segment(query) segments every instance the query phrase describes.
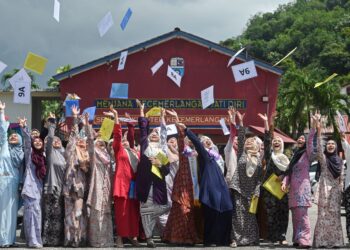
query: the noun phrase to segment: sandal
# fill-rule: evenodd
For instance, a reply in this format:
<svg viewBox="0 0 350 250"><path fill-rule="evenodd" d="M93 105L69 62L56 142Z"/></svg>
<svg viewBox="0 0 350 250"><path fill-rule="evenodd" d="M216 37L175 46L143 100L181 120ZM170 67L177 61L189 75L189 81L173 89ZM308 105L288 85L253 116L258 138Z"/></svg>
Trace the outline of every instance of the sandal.
<svg viewBox="0 0 350 250"><path fill-rule="evenodd" d="M234 240L230 245L231 248L237 248L237 244Z"/></svg>

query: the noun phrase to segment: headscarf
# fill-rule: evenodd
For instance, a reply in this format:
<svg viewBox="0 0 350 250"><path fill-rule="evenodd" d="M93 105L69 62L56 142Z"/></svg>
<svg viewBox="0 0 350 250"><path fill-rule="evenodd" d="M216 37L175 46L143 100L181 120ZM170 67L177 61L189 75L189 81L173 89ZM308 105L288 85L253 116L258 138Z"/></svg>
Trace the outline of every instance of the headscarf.
<svg viewBox="0 0 350 250"><path fill-rule="evenodd" d="M327 167L330 172L334 178L335 179L336 179L340 176L342 168L343 162L342 164L342 159L338 156L337 152L337 148L336 147L333 153L328 152L326 148L325 147L324 153L326 157L326 161ZM328 141L330 141L329 139Z"/></svg>
<svg viewBox="0 0 350 250"><path fill-rule="evenodd" d="M78 160L78 163L81 170L86 173L87 171L88 173L89 165L89 157L88 150L86 148L84 149L78 146L76 146L76 152Z"/></svg>
<svg viewBox="0 0 350 250"><path fill-rule="evenodd" d="M39 137L34 137L31 142L32 150L31 157L32 161L36 167L35 173L36 171L36 176L40 179L44 179L44 178L46 174L46 169L44 151L44 144L43 140ZM34 145L34 141L36 140L40 140L42 143L42 147L39 149L35 148Z"/></svg>
<svg viewBox="0 0 350 250"><path fill-rule="evenodd" d="M247 155L246 173L248 177L252 177L254 174L259 162L260 158L260 152L259 154L260 149L259 145L257 141L254 137L249 137L251 138L247 138L245 142L244 149ZM251 141L251 145L249 145L248 147L247 142Z"/></svg>
<svg viewBox="0 0 350 250"><path fill-rule="evenodd" d="M307 144L306 140L303 146L303 147L297 149L293 155L288 166L286 173L286 175L291 175L293 171L294 166L296 165L302 156L306 151L306 142Z"/></svg>
<svg viewBox="0 0 350 250"><path fill-rule="evenodd" d="M110 164L111 160L111 158L106 148L104 150L100 149L101 148L97 146L97 143L102 142L104 143L105 142L101 139L96 139L94 143L95 148L95 152L97 157L104 165L106 165Z"/></svg>
<svg viewBox="0 0 350 250"><path fill-rule="evenodd" d="M284 153L283 155L284 147L284 143L281 137L277 136L273 138L271 148L272 146L272 151L271 158L277 168L284 172L287 170L289 164L289 160L287 156ZM279 141L281 145L279 150L275 150L273 146L273 144L275 140L279 140Z"/></svg>
<svg viewBox="0 0 350 250"><path fill-rule="evenodd" d="M16 144L10 144L9 142L9 149L11 160L13 164L16 168L20 168L22 166L24 158L23 145L23 140L20 134L19 134L15 132L13 133L11 133L11 135L15 133L16 134L17 134L18 139L18 143Z"/></svg>

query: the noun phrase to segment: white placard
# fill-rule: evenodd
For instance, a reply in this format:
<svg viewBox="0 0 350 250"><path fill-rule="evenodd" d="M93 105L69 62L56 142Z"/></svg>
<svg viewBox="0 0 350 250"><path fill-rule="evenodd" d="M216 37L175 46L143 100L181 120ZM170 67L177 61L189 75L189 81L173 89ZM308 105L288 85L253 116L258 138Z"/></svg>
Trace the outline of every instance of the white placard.
<svg viewBox="0 0 350 250"><path fill-rule="evenodd" d="M0 75L7 66L6 64L1 61L0 62Z"/></svg>
<svg viewBox="0 0 350 250"><path fill-rule="evenodd" d="M14 87L17 82L21 82L21 83L25 82L31 84L31 79L25 70L25 68L24 70L23 68L19 71L9 79L9 81L12 87L14 88Z"/></svg>
<svg viewBox="0 0 350 250"><path fill-rule="evenodd" d="M159 69L163 64L164 63L163 59L160 59L153 67L152 65L151 72L152 70L152 75L154 75Z"/></svg>
<svg viewBox="0 0 350 250"><path fill-rule="evenodd" d="M166 126L167 132L167 136L174 135L178 133L177 129L175 124L171 124ZM159 132L160 134L160 127L156 127L156 128Z"/></svg>
<svg viewBox="0 0 350 250"><path fill-rule="evenodd" d="M338 110L337 112L336 110L337 118L338 125L340 132L344 133L348 131L347 130L346 124L343 117Z"/></svg>
<svg viewBox="0 0 350 250"><path fill-rule="evenodd" d="M14 103L25 104L30 104L31 90L31 83L29 82L15 82L14 86L13 84L14 92L13 101Z"/></svg>
<svg viewBox="0 0 350 250"><path fill-rule="evenodd" d="M100 36L101 37L103 37L112 26L114 24L113 19L111 12L108 12L101 20L98 24L98 28Z"/></svg>
<svg viewBox="0 0 350 250"><path fill-rule="evenodd" d="M54 12L53 16L56 21L59 22L60 12L60 2L58 0L54 0Z"/></svg>
<svg viewBox="0 0 350 250"><path fill-rule="evenodd" d="M202 107L204 109L208 107L209 106L214 103L214 85L211 86L201 91L201 95Z"/></svg>
<svg viewBox="0 0 350 250"><path fill-rule="evenodd" d="M231 64L232 64L235 59L245 48L243 48L241 49L234 54L230 59L227 65L228 68Z"/></svg>
<svg viewBox="0 0 350 250"><path fill-rule="evenodd" d="M257 77L257 73L254 61L253 60L248 62L232 66L232 69L235 80L237 82L243 81L252 78Z"/></svg>
<svg viewBox="0 0 350 250"><path fill-rule="evenodd" d="M181 87L181 81L182 77L175 71L169 66L168 67L167 72L167 76L179 87Z"/></svg>
<svg viewBox="0 0 350 250"><path fill-rule="evenodd" d="M132 119L124 117L119 117L118 119L119 121L128 123L137 122L137 120Z"/></svg>
<svg viewBox="0 0 350 250"><path fill-rule="evenodd" d="M124 70L127 58L128 52L129 51L125 51L121 52L121 53L118 66L118 71L123 70Z"/></svg>
<svg viewBox="0 0 350 250"><path fill-rule="evenodd" d="M229 135L230 133L230 132L226 125L225 118L221 118L219 122L222 128L224 135Z"/></svg>

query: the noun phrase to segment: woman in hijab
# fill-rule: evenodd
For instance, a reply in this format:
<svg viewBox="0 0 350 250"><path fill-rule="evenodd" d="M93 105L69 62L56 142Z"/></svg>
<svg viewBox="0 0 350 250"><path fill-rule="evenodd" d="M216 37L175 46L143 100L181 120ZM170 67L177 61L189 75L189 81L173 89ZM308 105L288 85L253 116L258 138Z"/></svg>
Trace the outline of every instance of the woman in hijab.
<svg viewBox="0 0 350 250"><path fill-rule="evenodd" d="M64 155L65 150L64 149L61 141L58 137L54 136L56 127L56 122L55 117L51 112L47 120L48 134L45 145L46 145L45 149L47 168L47 175L44 182L43 201L43 227L42 238L44 246L62 246L64 241L64 198L62 190L63 190L66 166L66 161Z"/></svg>
<svg viewBox="0 0 350 250"><path fill-rule="evenodd" d="M344 151L346 161L349 166L349 167L346 168L345 176L344 189L344 197L343 195L345 205L346 221L346 226L347 236L350 241L350 147L350 146L346 138L345 133L341 133L341 141L342 147Z"/></svg>
<svg viewBox="0 0 350 250"><path fill-rule="evenodd" d="M325 147L322 146L321 139L321 123L318 116L313 116L314 121L317 125L317 159L321 167L321 173L317 190L316 189L315 201L318 206L318 215L314 233L313 247L318 248L336 248L343 247L344 243L341 219L341 203L343 187L343 160L338 156L337 145L333 139L327 140Z"/></svg>
<svg viewBox="0 0 350 250"><path fill-rule="evenodd" d="M140 144L141 148L140 153L140 161L137 168L138 173L136 177L136 191L137 197L141 203L140 208L141 218L144 230L147 240L147 247L157 247L152 239L153 230L157 221L159 224L159 216L168 212L170 208L168 204L167 191L165 177L169 172L169 162L162 161L159 159L161 154L165 158L160 141L167 137L167 131L161 128L160 135L157 129L153 129L151 133L149 133L149 120L144 115L144 104L142 104L137 100L140 110L140 116L138 120L140 129Z"/></svg>
<svg viewBox="0 0 350 250"><path fill-rule="evenodd" d="M42 218L41 203L43 187L43 182L46 175L46 169L44 151L44 142L38 137L31 138L30 133L27 128L26 119L19 119L19 124L22 130L24 137L25 166L26 166L24 178L24 184L22 192L22 196L24 204L24 214L23 219L26 241L26 242L29 247L40 248L43 246L41 235L42 223Z"/></svg>
<svg viewBox="0 0 350 250"><path fill-rule="evenodd" d="M15 244L17 220L18 200L19 170L23 163L24 156L22 144L22 137L16 133L11 133L7 139L7 131L9 126L9 122L5 120L5 103L0 102L0 247L8 247Z"/></svg>
<svg viewBox="0 0 350 250"><path fill-rule="evenodd" d="M102 139L98 138L94 141L93 131L92 127L89 123L89 118L87 114L85 116L84 115L87 139L87 146L89 154L91 175L87 205L90 211L89 220L88 236L89 242L92 247L110 247L114 246L113 235L112 216L111 212L112 192L112 172L111 159L106 147L105 143Z"/></svg>
<svg viewBox="0 0 350 250"><path fill-rule="evenodd" d="M311 247L311 241L310 222L308 214L308 208L311 207L311 189L309 173L309 168L315 157L315 152L316 148L313 144L316 123L313 123L313 126L309 133L307 143L305 142L305 138L303 135L298 138L297 143L297 149L290 162L281 186L282 191L287 192L289 186L288 202L289 208L292 212L293 232L293 245L302 248L307 248Z"/></svg>
<svg viewBox="0 0 350 250"><path fill-rule="evenodd" d="M185 132L188 137L192 142L198 154L198 162L200 174L200 193L199 197L203 208L204 220L204 234L203 238L205 246L228 246L230 243L230 237L232 213L233 207L228 187L226 183L215 154L211 154L194 133L183 124L179 123L178 124Z"/></svg>
<svg viewBox="0 0 350 250"><path fill-rule="evenodd" d="M264 190L262 200L265 204L267 216L267 240L272 244L277 242L281 245L288 245L286 238L286 234L288 226L289 213L288 206L288 196L284 195L282 199L277 198L267 190ZM271 124L269 128L268 119L266 115L258 114L260 118L264 121L265 130L264 143L264 149L265 151L264 156L266 163L266 172L264 176L263 182L266 182L272 175L276 175L281 182L289 165L289 158L283 153L284 149L284 143L281 137L273 135L274 127L273 123L274 115Z"/></svg>
<svg viewBox="0 0 350 250"><path fill-rule="evenodd" d="M80 111L78 107L73 106L72 109L73 118L74 120L66 150L66 157L67 167L63 189L63 193L65 198L65 241L63 245L77 247L86 245L87 225L87 211L86 202L88 191L88 176L90 160L85 139L78 136L78 116Z"/></svg>
<svg viewBox="0 0 350 250"><path fill-rule="evenodd" d="M134 124L130 123L127 123L128 130L123 137L121 124L120 124L117 111L111 107L112 114L115 122L113 136L114 134L113 144L114 154L116 158L116 170L114 178L114 188L113 193L115 208L115 222L117 230L117 247L123 247L123 238L128 238L133 246L141 246L136 239L139 235L140 215L140 206L139 202L136 198L135 191L135 182L137 170L137 166L139 162L139 155L134 144ZM126 118L130 118L127 114Z"/></svg>
<svg viewBox="0 0 350 250"><path fill-rule="evenodd" d="M256 215L249 212L252 201L258 198L260 194L261 177L262 173L260 154L260 148L256 139L252 137L245 139L245 128L243 124L244 113L243 115L237 112L237 115L239 120L238 143L238 149L237 153L238 165L234 174L232 182L233 195L235 202L235 208L233 214L232 226L233 225L231 236L232 240L231 247L235 247L238 245L259 245L259 235Z"/></svg>
<svg viewBox="0 0 350 250"><path fill-rule="evenodd" d="M179 165L176 174L174 177L174 182L171 195L172 205L164 232L163 239L171 243L182 244L195 244L200 242L197 232L195 222L194 205L193 188L191 174L188 157L184 154L180 154L177 164ZM184 150L184 142L185 132L183 128L179 126L177 126L179 136L178 145L178 150L182 153ZM174 116L178 124L179 120L177 114L174 110L167 112ZM169 150L173 150L170 147ZM170 156L169 152L167 156Z"/></svg>

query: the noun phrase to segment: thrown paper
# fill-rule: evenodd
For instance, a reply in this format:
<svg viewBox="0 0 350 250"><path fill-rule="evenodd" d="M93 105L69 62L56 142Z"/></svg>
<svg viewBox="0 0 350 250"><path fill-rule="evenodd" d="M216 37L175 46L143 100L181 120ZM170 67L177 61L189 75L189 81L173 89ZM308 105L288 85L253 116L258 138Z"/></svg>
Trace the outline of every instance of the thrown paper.
<svg viewBox="0 0 350 250"><path fill-rule="evenodd" d="M121 52L121 53L118 66L118 71L123 70L124 70L127 58L128 52L129 51L125 51Z"/></svg>
<svg viewBox="0 0 350 250"><path fill-rule="evenodd" d="M101 20L98 24L98 28L100 36L101 37L103 37L107 32L113 25L114 24L113 19L111 12L108 12Z"/></svg>
<svg viewBox="0 0 350 250"><path fill-rule="evenodd" d="M204 109L208 107L212 104L214 103L214 85L211 86L201 91L201 95L202 107Z"/></svg>
<svg viewBox="0 0 350 250"><path fill-rule="evenodd" d="M175 71L169 66L168 65L167 76L179 87L181 87L181 81L182 77Z"/></svg>
<svg viewBox="0 0 350 250"><path fill-rule="evenodd" d="M153 67L152 65L151 72L152 70L152 75L154 75L160 68L163 64L164 63L163 59L160 59Z"/></svg>

